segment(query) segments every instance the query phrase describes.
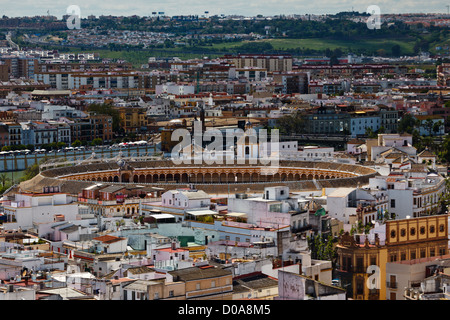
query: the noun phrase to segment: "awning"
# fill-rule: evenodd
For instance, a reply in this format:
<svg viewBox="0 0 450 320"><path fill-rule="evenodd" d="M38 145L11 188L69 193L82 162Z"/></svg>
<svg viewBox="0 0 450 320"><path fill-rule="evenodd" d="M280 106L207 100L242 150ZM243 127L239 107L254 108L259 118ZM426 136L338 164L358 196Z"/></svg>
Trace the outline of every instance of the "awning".
<svg viewBox="0 0 450 320"><path fill-rule="evenodd" d="M163 219L174 218L176 217L170 214L166 214L160 213L162 214L149 215L149 216L154 218L158 220L159 219Z"/></svg>
<svg viewBox="0 0 450 320"><path fill-rule="evenodd" d="M240 217L247 216L247 214L245 213L234 212L230 213L227 213L226 216L235 217Z"/></svg>
<svg viewBox="0 0 450 320"><path fill-rule="evenodd" d="M186 213L194 216L209 215L213 215L217 214L217 212L210 210L194 210L192 211L186 211Z"/></svg>

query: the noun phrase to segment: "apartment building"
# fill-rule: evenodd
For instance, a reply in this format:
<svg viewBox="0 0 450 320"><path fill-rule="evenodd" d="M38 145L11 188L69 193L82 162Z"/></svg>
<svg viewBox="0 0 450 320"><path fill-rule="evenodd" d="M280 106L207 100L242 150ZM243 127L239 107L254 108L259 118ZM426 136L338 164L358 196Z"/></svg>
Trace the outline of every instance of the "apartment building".
<svg viewBox="0 0 450 320"><path fill-rule="evenodd" d="M376 220L382 219L383 214L387 211L389 206L388 199L388 193L383 191L373 192L360 188L338 188L327 195L327 207L329 216L345 223L351 223L352 217L356 217L365 224L371 223Z"/></svg>
<svg viewBox="0 0 450 320"><path fill-rule="evenodd" d="M49 85L53 88L59 90L67 90L88 88L101 89L136 89L141 88L141 83L139 75L137 71L121 70L105 71L101 70L81 71L59 71L52 70L48 71L42 71L35 74L34 79Z"/></svg>
<svg viewBox="0 0 450 320"><path fill-rule="evenodd" d="M9 230L21 228L23 230L33 228L34 223L43 223L55 221L56 216L63 215L66 220L76 220L78 212L78 205L69 194L61 193L53 190L53 192L48 188L44 188L41 193L37 194L21 193L16 193L14 200L10 200L3 202L4 211L7 218L7 222L3 224L5 230Z"/></svg>
<svg viewBox="0 0 450 320"><path fill-rule="evenodd" d="M337 273L343 287L347 288L347 296L357 300L387 300L387 287L392 286L386 270L388 262L402 261L448 255L448 215L437 215L424 217L395 220L389 220L384 224L374 228L367 234L359 234L351 235L347 232L340 236L338 245L336 246L338 258L337 267Z"/></svg>
<svg viewBox="0 0 450 320"><path fill-rule="evenodd" d="M437 66L436 75L437 73L437 85L440 86L450 86L450 63L441 63L443 64Z"/></svg>
<svg viewBox="0 0 450 320"><path fill-rule="evenodd" d="M29 79L33 79L38 63L38 58L28 55L5 54L0 56L0 61L3 61L6 66L7 66L9 74L9 78L13 79L24 78Z"/></svg>
<svg viewBox="0 0 450 320"><path fill-rule="evenodd" d="M204 265L206 266L193 267L167 272L172 278L174 282L184 282L185 286L185 294L186 300L232 300L233 288L232 272L230 270L210 265Z"/></svg>
<svg viewBox="0 0 450 320"><path fill-rule="evenodd" d="M121 293L122 300L186 300L185 284L183 281L171 282L167 282L163 280L135 280L125 284L121 287L122 295Z"/></svg>
<svg viewBox="0 0 450 320"><path fill-rule="evenodd" d="M250 54L240 54L236 56L224 56L224 58L228 59L233 62L237 69L240 69L248 67L253 67L266 69L268 72L281 71L283 72L292 71L293 63L293 59L291 55Z"/></svg>
<svg viewBox="0 0 450 320"><path fill-rule="evenodd" d="M294 72L273 72L273 81L276 83L282 84L282 89L281 93L286 94L292 94L294 93L305 94L309 92L308 86L309 82L309 73L304 73Z"/></svg>
<svg viewBox="0 0 450 320"><path fill-rule="evenodd" d="M159 213L165 213L171 215L178 222L189 218L189 216L193 217L205 214L211 214L216 212L209 210L211 203L211 196L202 190L190 189L180 189L176 190L169 190L161 195L161 200L153 202L143 202L142 207L142 213L145 215L150 215L156 212Z"/></svg>
<svg viewBox="0 0 450 320"><path fill-rule="evenodd" d="M337 108L334 106L321 106L315 108L309 113L305 115L306 120L305 123L305 132L311 134L343 134L350 131L350 114L341 108ZM352 109L347 107L346 109Z"/></svg>
<svg viewBox="0 0 450 320"><path fill-rule="evenodd" d="M18 145L22 144L22 127L20 123L14 122L5 122L6 127L7 125L9 136L9 145Z"/></svg>
<svg viewBox="0 0 450 320"><path fill-rule="evenodd" d="M430 277L434 274L445 273L449 272L450 255L437 255L436 256L427 258L421 258L419 257L415 259L391 262L386 263L386 270L387 288L386 299L391 300L406 300L412 296L414 291L421 291L421 284L425 279Z"/></svg>
<svg viewBox="0 0 450 320"><path fill-rule="evenodd" d="M419 217L431 214L440 213L442 208L439 201L446 191L445 178L434 173L428 173L422 169L418 171L413 169L400 173L387 176L380 176L369 179L369 186L370 190L384 191L387 195L389 200L387 210L392 216L403 219L409 217Z"/></svg>
<svg viewBox="0 0 450 320"><path fill-rule="evenodd" d="M54 126L47 122L39 121L30 121L21 124L22 128L22 144L26 145L31 144L35 146L40 146L45 144L49 144L57 142L60 142L58 138L60 138L67 141L61 141L64 142L69 142L70 136L70 129L67 124L62 124L62 126ZM62 128L59 131L58 128Z"/></svg>
<svg viewBox="0 0 450 320"><path fill-rule="evenodd" d="M132 133L130 132L137 133L144 132L148 130L148 124L149 124L147 116L147 109L143 107L135 106L126 106L124 107L117 107L116 109L118 110L121 124L126 133Z"/></svg>

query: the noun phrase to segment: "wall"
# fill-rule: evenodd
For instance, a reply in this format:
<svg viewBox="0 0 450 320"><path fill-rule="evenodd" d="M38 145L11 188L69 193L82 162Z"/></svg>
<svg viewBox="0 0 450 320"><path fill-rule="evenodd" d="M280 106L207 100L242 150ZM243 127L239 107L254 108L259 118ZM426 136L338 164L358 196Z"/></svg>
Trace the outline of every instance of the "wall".
<svg viewBox="0 0 450 320"><path fill-rule="evenodd" d="M413 190L402 190L388 189L387 191L389 199L388 204L388 211L390 214L395 213L396 215L396 219L405 219L407 215L412 216L413 210ZM395 208L391 208L391 200L395 200Z"/></svg>
<svg viewBox="0 0 450 320"><path fill-rule="evenodd" d="M281 271L278 277L278 285L279 299L284 300L305 300L305 279L289 272Z"/></svg>

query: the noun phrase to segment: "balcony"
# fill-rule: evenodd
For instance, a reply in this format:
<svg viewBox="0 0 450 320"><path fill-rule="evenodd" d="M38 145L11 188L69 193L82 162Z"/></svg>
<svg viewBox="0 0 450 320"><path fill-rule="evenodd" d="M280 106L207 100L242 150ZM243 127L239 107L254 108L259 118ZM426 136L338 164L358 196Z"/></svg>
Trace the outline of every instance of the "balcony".
<svg viewBox="0 0 450 320"><path fill-rule="evenodd" d="M300 233L305 231L310 230L312 229L312 225L311 224L307 224L307 225L300 227L295 228L291 228L291 232L294 233Z"/></svg>
<svg viewBox="0 0 450 320"><path fill-rule="evenodd" d="M398 283L396 282L391 282L387 281L386 283L386 287L390 289L397 289L398 287Z"/></svg>
<svg viewBox="0 0 450 320"><path fill-rule="evenodd" d="M367 268L366 268L363 266L357 266L353 267L353 273L365 273L367 272Z"/></svg>
<svg viewBox="0 0 450 320"><path fill-rule="evenodd" d="M380 290L378 289L369 289L368 298L368 300L379 300L380 292Z"/></svg>

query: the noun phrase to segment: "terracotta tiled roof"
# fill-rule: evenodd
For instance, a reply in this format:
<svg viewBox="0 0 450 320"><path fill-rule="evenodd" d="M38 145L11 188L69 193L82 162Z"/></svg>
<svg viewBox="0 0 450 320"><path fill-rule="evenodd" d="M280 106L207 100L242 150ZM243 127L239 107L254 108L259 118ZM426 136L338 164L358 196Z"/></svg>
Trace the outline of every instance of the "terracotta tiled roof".
<svg viewBox="0 0 450 320"><path fill-rule="evenodd" d="M100 241L104 243L113 243L119 241L124 240L127 238L122 238L108 235L105 235L98 237L92 239L95 240Z"/></svg>

